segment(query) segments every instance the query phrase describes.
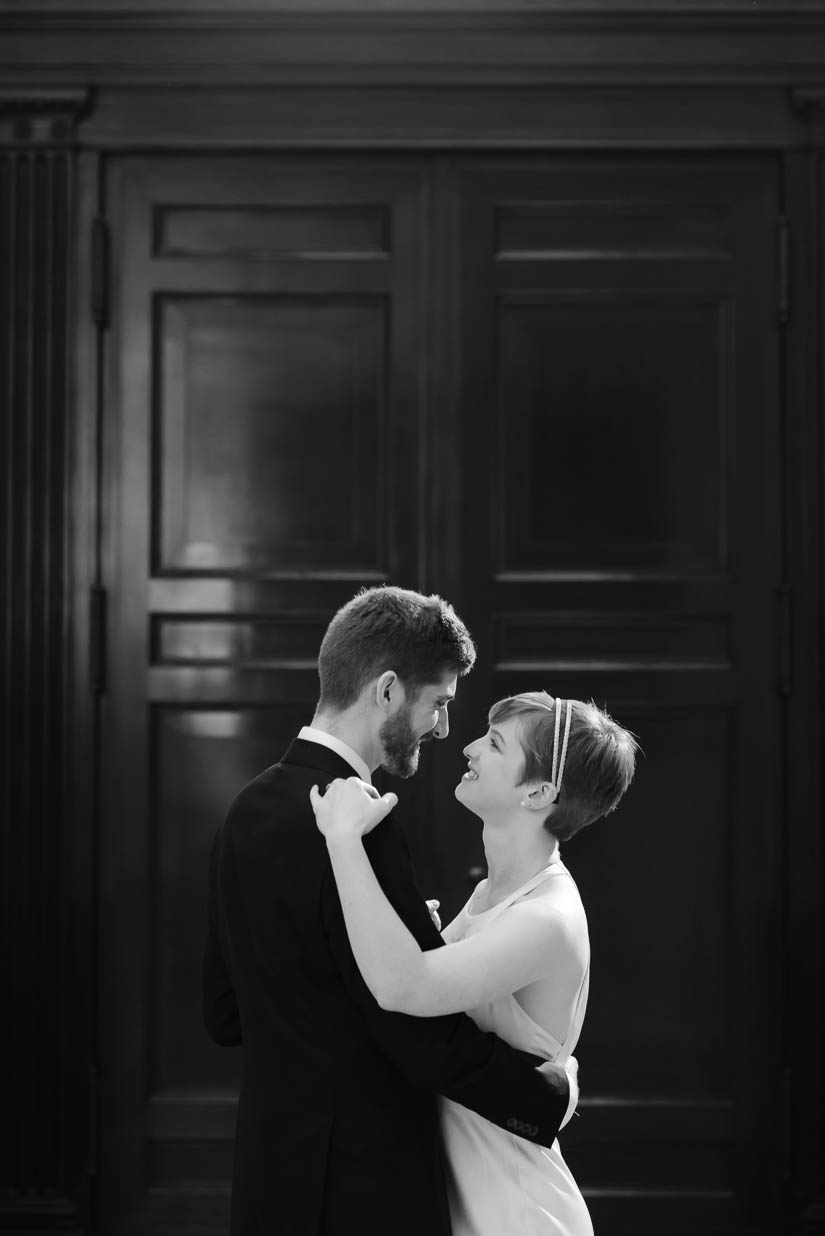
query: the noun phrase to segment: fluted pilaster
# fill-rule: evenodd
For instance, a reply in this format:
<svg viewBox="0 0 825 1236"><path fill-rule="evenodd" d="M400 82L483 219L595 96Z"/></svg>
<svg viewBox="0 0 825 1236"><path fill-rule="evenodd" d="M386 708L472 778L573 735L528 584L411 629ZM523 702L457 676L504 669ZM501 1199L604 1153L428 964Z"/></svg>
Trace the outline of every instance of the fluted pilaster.
<svg viewBox="0 0 825 1236"><path fill-rule="evenodd" d="M74 132L84 101L82 93L0 94L0 546L3 733L0 748L0 933L8 964L8 980L4 979L0 1089L11 1146L0 1155L0 1228L44 1229L71 1226L78 1221L66 1159L65 1113L66 1073L64 1022L72 1014L62 966L65 887L62 868L66 821L64 802L67 629L68 455L70 400L69 300L71 281Z"/></svg>

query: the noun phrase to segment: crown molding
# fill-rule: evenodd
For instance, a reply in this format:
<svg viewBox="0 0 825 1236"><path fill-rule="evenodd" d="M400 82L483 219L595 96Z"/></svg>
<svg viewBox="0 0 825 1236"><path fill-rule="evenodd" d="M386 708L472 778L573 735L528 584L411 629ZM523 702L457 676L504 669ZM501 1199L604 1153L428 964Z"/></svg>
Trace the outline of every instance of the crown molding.
<svg viewBox="0 0 825 1236"><path fill-rule="evenodd" d="M825 0L788 2L725 0L713 6L659 0L571 5L563 0L503 12L493 2L427 12L387 0L379 12L340 5L288 11L291 0L278 4L252 0L230 14L224 0L176 0L173 7L136 10L134 0L36 0L34 5L0 0L0 140L9 143L83 144L95 148L209 143L231 147L391 144L555 149L569 145L692 146L777 150L821 141L825 92Z"/></svg>
<svg viewBox="0 0 825 1236"><path fill-rule="evenodd" d="M155 21L216 17L231 22L252 17L357 17L412 18L463 19L480 14L522 21L527 16L539 16L595 19L635 17L698 20L708 23L735 17L741 24L756 25L776 17L787 22L808 16L822 17L822 0L248 0L234 5L229 15L225 0L180 0L167 4L155 0L154 7L129 0L0 0L0 16L15 15L38 24L45 16L125 16Z"/></svg>
<svg viewBox="0 0 825 1236"><path fill-rule="evenodd" d="M313 87L191 89L184 86L99 91L94 110L80 131L84 146L93 149L272 149L363 148L557 151L589 148L681 149L775 151L802 145L806 135L783 90L635 88L508 88L433 86L426 90L402 86L344 87L326 84Z"/></svg>
<svg viewBox="0 0 825 1236"><path fill-rule="evenodd" d="M64 90L48 89L16 89L0 86L0 142L7 145L69 145L76 141L78 124L91 108L91 92L87 89Z"/></svg>
<svg viewBox="0 0 825 1236"><path fill-rule="evenodd" d="M646 0L547 0L503 7L500 0L454 0L447 9L430 0L360 3L305 0L249 0L239 9L214 0L177 0L168 7L139 8L133 0L33 0L0 0L0 80L39 81L59 85L176 83L274 85L357 79L357 83L442 84L587 84L591 82L753 84L795 85L817 80L825 65L825 2L815 0L721 0L717 4Z"/></svg>

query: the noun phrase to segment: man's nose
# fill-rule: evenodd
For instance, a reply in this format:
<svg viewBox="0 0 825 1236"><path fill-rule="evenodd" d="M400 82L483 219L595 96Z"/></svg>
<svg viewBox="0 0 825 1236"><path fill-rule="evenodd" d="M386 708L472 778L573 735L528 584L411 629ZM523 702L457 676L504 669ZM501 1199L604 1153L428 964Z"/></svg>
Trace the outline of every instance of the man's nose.
<svg viewBox="0 0 825 1236"><path fill-rule="evenodd" d="M443 739L447 737L449 733L449 718L446 706L443 706L439 709L438 720L434 730L434 737L438 739Z"/></svg>

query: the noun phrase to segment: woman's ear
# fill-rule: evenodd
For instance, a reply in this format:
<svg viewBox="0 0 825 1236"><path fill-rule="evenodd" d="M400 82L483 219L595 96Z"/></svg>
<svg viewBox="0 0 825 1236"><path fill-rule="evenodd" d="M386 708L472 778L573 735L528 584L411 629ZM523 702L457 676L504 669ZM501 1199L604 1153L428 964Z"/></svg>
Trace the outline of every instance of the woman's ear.
<svg viewBox="0 0 825 1236"><path fill-rule="evenodd" d="M551 782L543 782L533 787L521 801L520 805L530 810L539 810L546 813L555 803L557 799L557 791L555 785Z"/></svg>

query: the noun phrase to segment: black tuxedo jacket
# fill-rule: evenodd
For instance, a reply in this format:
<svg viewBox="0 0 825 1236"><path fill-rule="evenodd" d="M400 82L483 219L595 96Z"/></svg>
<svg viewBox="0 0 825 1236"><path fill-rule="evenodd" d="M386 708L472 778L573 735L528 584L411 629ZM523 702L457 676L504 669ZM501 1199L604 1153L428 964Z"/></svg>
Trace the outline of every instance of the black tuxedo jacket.
<svg viewBox="0 0 825 1236"><path fill-rule="evenodd" d="M242 1044L243 1061L233 1177L232 1236L368 1236L445 1236L451 1231L440 1169L436 1094L443 1094L497 1123L550 1146L566 1112L570 1092L565 1077L554 1086L535 1070L536 1059L479 1030L465 1014L419 1019L381 1010L360 976L351 951L324 839L318 831L308 798L311 785L353 775L353 769L333 751L312 742L295 739L281 761L241 790L214 842L210 865L209 926L204 968L204 1014L208 1032L219 1045ZM399 824L391 816L366 838L366 847L381 886L423 949L442 944L413 876L407 845Z"/></svg>

